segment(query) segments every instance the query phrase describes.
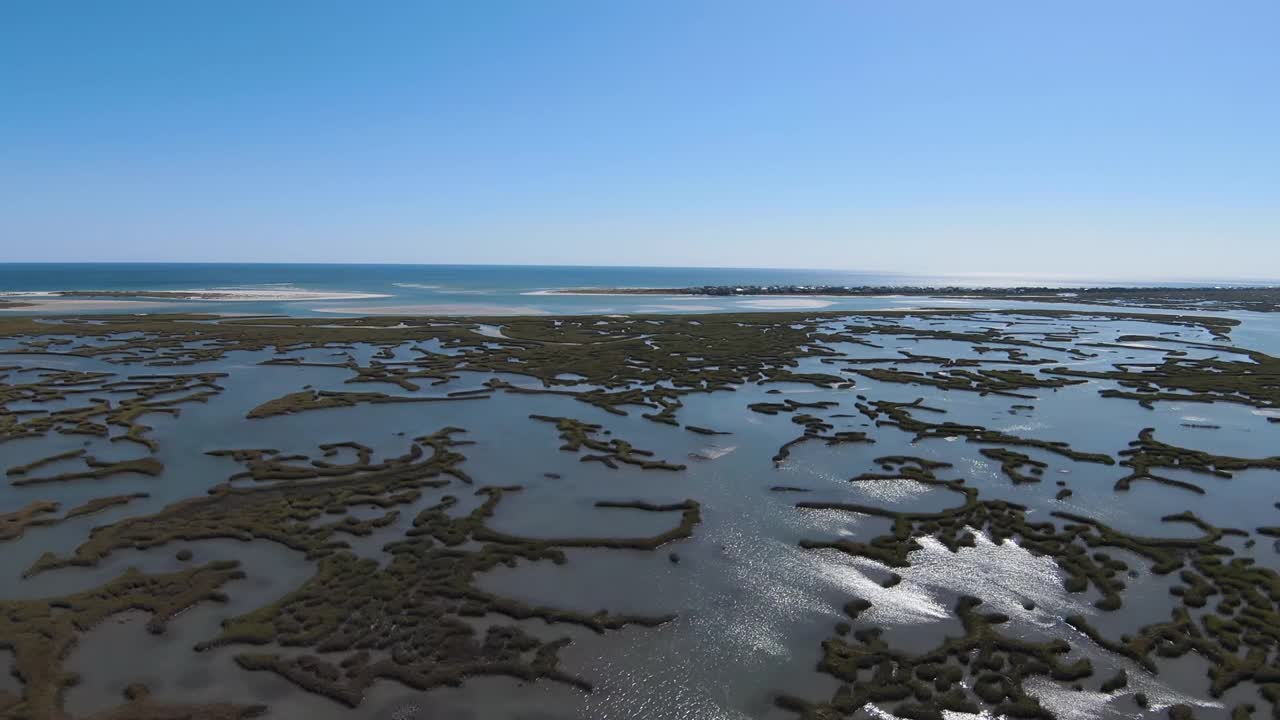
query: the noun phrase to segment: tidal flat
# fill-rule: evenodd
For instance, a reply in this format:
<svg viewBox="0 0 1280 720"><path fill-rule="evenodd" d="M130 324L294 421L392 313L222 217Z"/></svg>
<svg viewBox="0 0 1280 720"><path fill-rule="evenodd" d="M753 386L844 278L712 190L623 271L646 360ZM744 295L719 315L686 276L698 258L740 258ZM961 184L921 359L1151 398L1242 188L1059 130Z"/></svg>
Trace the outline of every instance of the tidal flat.
<svg viewBox="0 0 1280 720"><path fill-rule="evenodd" d="M223 317L202 314L0 317L0 666L0 717L19 719L459 718L740 720L748 718L1280 718L1280 317L1252 312L1193 313L1031 307L1023 309L496 317Z"/></svg>

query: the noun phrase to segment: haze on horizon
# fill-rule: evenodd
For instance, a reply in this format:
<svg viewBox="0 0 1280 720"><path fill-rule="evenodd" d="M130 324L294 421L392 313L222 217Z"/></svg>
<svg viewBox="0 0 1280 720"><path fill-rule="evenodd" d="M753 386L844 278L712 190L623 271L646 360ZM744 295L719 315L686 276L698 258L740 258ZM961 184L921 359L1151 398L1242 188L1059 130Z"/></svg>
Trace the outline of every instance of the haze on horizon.
<svg viewBox="0 0 1280 720"><path fill-rule="evenodd" d="M1280 5L1270 0L1029 3L1010 0L768 3L751 1L373 3L235 2L9 3L0 15L0 261L207 261L492 263L839 268L926 273L1015 273L1108 277L1252 278L1280 275Z"/></svg>

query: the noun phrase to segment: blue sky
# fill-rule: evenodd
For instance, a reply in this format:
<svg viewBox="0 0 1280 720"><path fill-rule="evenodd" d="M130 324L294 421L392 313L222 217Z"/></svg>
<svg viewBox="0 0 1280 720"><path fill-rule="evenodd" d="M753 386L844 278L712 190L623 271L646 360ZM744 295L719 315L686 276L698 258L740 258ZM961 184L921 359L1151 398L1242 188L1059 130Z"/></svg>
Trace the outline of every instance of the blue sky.
<svg viewBox="0 0 1280 720"><path fill-rule="evenodd" d="M1273 0L1210 2L858 1L769 2L493 0L458 2L123 2L7 2L0 12L0 261L161 260L717 265L939 272L1017 272L1136 277L1276 277L1280 269L1280 4Z"/></svg>

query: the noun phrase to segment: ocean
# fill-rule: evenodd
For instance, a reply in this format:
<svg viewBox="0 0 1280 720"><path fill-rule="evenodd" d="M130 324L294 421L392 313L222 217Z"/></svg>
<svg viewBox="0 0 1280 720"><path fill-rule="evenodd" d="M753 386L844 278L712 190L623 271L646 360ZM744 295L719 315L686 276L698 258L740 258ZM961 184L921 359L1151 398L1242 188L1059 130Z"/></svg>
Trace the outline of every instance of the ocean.
<svg viewBox="0 0 1280 720"><path fill-rule="evenodd" d="M769 310L839 309L861 310L905 304L918 305L922 298L732 298L545 294L549 291L570 288L626 288L740 284L914 286L1028 286L1155 285L1168 283L1015 275L925 275L813 269L705 268L463 265L103 263L52 263L48 264L0 264L0 297L29 296L64 290L159 291L218 290L237 296L236 301L181 300L146 300L65 304L65 311L156 312L191 311L314 316L374 314L449 315L664 313ZM58 312L60 308L41 307L39 312Z"/></svg>

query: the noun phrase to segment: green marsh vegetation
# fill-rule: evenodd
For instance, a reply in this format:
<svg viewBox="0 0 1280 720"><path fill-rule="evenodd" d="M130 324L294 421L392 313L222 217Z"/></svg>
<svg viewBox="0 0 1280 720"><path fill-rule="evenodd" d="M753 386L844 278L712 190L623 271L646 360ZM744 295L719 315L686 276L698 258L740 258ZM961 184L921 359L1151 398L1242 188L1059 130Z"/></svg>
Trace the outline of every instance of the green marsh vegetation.
<svg viewBox="0 0 1280 720"><path fill-rule="evenodd" d="M501 568L567 565L586 549L616 557L661 552L682 568L714 565L692 550L717 516L701 485L654 438L724 435L750 452L763 443L761 477L829 452L847 467L848 488L911 482L955 501L944 509L894 508L792 477L784 484L743 477L738 491L783 501L784 512L879 518L891 529L872 536L806 537L802 550L863 558L897 571L882 586L894 590L926 537L957 553L986 538L1053 560L1064 594L1079 595L1103 616L1135 603L1134 573L1170 578L1174 610L1117 634L1090 614L1057 618L1077 639L1028 640L978 596L955 597L947 606L963 632L922 650L895 647L889 634L866 620L873 601L850 594L834 632L805 658L840 684L831 698L805 698L785 687L772 688L777 706L811 719L853 716L867 702L906 718L940 718L945 711L1052 717L1030 684L1040 680L1120 694L1134 692L1135 676L1099 671L1081 651L1089 646L1158 676L1164 659L1195 655L1208 663L1202 691L1209 699L1256 687L1256 705L1276 716L1280 693L1280 574L1245 549L1276 529L1222 526L1197 510L1216 490L1175 477L1175 471L1225 479L1244 470L1280 470L1269 450L1245 458L1191 446L1161 423L1093 444L1054 439L1013 425L953 419L972 403L1029 418L1068 395L1158 418L1163 405L1230 406L1270 412L1280 403L1280 359L1230 343L1235 321L1220 317L1039 310L1000 312L949 311L512 318L221 318L205 315L0 318L0 452L27 442L85 440L93 444L4 460L7 489L19 502L0 511L0 542L22 543L44 528L109 511L109 518L65 551L43 553L24 570L29 579L95 567L119 552L159 550L188 564L177 572L130 571L97 587L54 597L0 601L0 647L11 651L21 691L0 696L0 712L15 718L64 717L64 696L77 680L64 666L80 637L112 615L142 610L157 634L187 608L219 603L242 586L244 569L224 561L200 564L200 541L227 539L289 547L315 568L312 577L282 597L230 618L192 651L231 647L241 671L269 673L342 706L361 707L372 687L388 681L426 692L485 675L557 683L591 693L595 684L562 658L570 637L530 632L530 622L602 633L643 632L678 621L680 612L585 612L483 590L483 576ZM149 415L180 427L223 396L244 361L279 374L321 372L354 390L281 384L278 393L236 411L240 423L279 423L375 409L448 413L510 401L555 403L556 412L521 413L529 440L589 464L661 483L663 497L593 498L592 512L643 514L668 523L650 535L516 534L495 529L496 512L518 512L526 486L470 470L471 432L450 425L399 426L393 449L361 439L317 438L310 453L268 446L206 449L208 458L238 468L180 500L134 512L149 493L118 491L180 482L180 472ZM1143 492L1136 480L1167 485L1186 509L1159 517L1168 534L1133 532L1062 503L1100 485L1108 492ZM168 704L137 684L104 717L240 718L264 711L238 697L217 705ZM1005 496L1043 486L1059 505L1035 506ZM101 496L68 502L47 492L111 485ZM359 538L385 539L381 563L352 550ZM1072 489L1046 482L1051 462L1073 469ZM1157 354L1148 363L1109 359L1135 345ZM1000 484L987 483L958 458L991 464ZM1269 438L1275 417L1258 415L1250 431ZM704 414L710 401L735 413ZM499 338L479 331L500 324Z"/></svg>

